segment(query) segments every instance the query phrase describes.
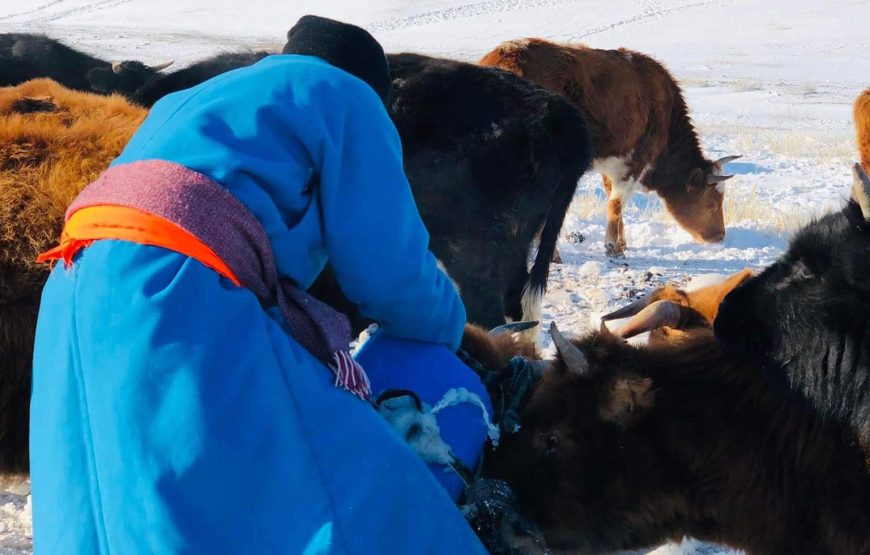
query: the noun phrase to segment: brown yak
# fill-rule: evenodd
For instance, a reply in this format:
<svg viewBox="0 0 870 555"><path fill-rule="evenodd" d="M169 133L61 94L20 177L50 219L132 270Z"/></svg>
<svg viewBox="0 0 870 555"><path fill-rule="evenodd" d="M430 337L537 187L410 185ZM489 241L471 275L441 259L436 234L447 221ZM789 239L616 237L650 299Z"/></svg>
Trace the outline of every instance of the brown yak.
<svg viewBox="0 0 870 555"><path fill-rule="evenodd" d="M870 173L870 89L867 89L856 98L854 105L854 118L855 122L857 143L860 156L860 164L864 168L865 172Z"/></svg>
<svg viewBox="0 0 870 555"><path fill-rule="evenodd" d="M593 333L577 341L568 341L553 324L550 328L558 356L533 390L517 433L502 437L499 447L488 454L485 476L506 480L515 490L528 517L540 527L552 553L600 553L648 547L689 536L744 550L749 555L813 554L818 555L870 555L870 477L865 456L849 426L823 417L782 380L770 380L765 372L778 372L778 368L763 369L742 359L717 342L709 330L678 342L638 348L609 333Z"/></svg>
<svg viewBox="0 0 870 555"><path fill-rule="evenodd" d="M504 42L479 60L481 65L500 67L559 93L573 103L586 116L592 135L595 158L593 169L603 174L605 189L608 195L608 224L605 239L606 251L611 255L623 254L626 246L622 217L623 205L633 193L654 191L662 198L667 209L677 222L697 240L704 242L721 242L725 235L723 212L723 182L732 176L721 175L723 165L738 156L731 156L712 161L704 158L679 85L662 65L644 54L625 49L613 50L595 49L580 45L562 45L535 38Z"/></svg>
<svg viewBox="0 0 870 555"><path fill-rule="evenodd" d="M133 106L121 96L107 97L69 90L48 79L39 79L14 87L0 88L0 370L0 472L12 474L28 472L28 429L32 345L41 290L46 278L45 267L35 263L35 255L56 244L65 209L81 188L96 178L121 151L129 138L145 117L146 110Z"/></svg>

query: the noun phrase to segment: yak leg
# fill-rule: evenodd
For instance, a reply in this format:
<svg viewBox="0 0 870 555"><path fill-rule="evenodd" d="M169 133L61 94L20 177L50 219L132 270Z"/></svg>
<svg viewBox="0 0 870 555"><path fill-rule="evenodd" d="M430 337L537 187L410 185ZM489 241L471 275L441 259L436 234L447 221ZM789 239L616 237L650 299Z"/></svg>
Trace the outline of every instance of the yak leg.
<svg viewBox="0 0 870 555"><path fill-rule="evenodd" d="M624 255L626 245L622 215L623 199L619 191L613 192L613 184L609 176L603 175L604 188L607 194L608 199L607 204L607 218L608 222L605 237L605 246L606 254L612 257Z"/></svg>

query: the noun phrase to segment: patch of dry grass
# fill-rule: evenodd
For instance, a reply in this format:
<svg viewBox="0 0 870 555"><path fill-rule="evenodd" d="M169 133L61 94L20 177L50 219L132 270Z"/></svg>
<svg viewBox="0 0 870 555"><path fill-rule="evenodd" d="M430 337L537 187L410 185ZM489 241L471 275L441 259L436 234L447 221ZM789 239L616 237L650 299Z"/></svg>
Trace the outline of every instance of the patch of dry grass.
<svg viewBox="0 0 870 555"><path fill-rule="evenodd" d="M725 195L724 210L724 216L726 228L744 222L751 222L762 225L777 231L793 231L807 224L815 215L799 209L797 206L775 207L763 201L758 193L758 187L754 186L748 191L730 191Z"/></svg>
<svg viewBox="0 0 870 555"><path fill-rule="evenodd" d="M831 130L814 130L810 129L790 130L774 128L753 128L749 133L747 129L736 125L719 124L715 125L698 125L700 136L713 134L726 135L734 138L732 149L736 152L765 152L791 158L809 158L818 162L833 163L854 158L856 151L854 136Z"/></svg>
<svg viewBox="0 0 870 555"><path fill-rule="evenodd" d="M724 216L726 227L748 222L776 231L786 232L798 229L829 209L827 206L819 206L817 211L810 212L798 206L774 206L765 201L759 193L759 185L754 185L750 190L729 189L725 196L724 207ZM579 192L572 201L571 213L583 220L606 217L606 201L591 192ZM631 218L663 223L677 225L661 201L653 194L640 206L639 212Z"/></svg>

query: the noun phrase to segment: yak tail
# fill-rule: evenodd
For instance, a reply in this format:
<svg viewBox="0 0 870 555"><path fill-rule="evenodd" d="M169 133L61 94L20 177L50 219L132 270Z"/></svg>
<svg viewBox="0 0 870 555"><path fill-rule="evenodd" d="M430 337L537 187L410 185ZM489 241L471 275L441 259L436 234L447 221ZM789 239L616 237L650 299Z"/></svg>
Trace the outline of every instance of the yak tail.
<svg viewBox="0 0 870 555"><path fill-rule="evenodd" d="M529 321L540 321L542 301L547 288L549 269L565 217L577 186L579 175L566 175L554 192L540 237L536 255L527 280L522 293L522 319Z"/></svg>
<svg viewBox="0 0 870 555"><path fill-rule="evenodd" d="M559 180L552 194L541 233L536 255L521 296L522 319L529 321L540 321L543 297L547 289L549 270L562 226L580 178L591 166L593 155L591 137L585 120L580 112L560 98L558 105L551 108L551 116L545 124L549 132L548 148L550 154L554 154L559 161L560 172L554 177ZM529 332L530 335L536 333L535 329Z"/></svg>
<svg viewBox="0 0 870 555"><path fill-rule="evenodd" d="M854 116L855 122L857 143L860 155L861 164L866 172L870 173L870 89L867 89L856 98L854 105Z"/></svg>

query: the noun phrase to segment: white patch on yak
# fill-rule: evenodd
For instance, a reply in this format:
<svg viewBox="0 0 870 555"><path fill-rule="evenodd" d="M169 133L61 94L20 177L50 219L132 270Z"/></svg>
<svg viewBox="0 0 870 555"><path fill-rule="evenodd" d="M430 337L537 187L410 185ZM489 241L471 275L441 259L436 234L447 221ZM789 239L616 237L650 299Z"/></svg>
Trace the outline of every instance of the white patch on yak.
<svg viewBox="0 0 870 555"><path fill-rule="evenodd" d="M629 163L632 157L633 152L621 157L617 156L596 159L593 161L592 170L609 177L612 183L612 187L610 198L613 199L625 200L635 193L639 192L646 193L650 191L642 183L643 179L651 168L648 164L636 179L628 176L629 172Z"/></svg>
<svg viewBox="0 0 870 555"><path fill-rule="evenodd" d="M542 314L542 303L544 295L543 289L537 286L533 287L528 281L523 290L521 303L522 305L523 321L540 321ZM531 332L536 333L537 329L533 328Z"/></svg>

